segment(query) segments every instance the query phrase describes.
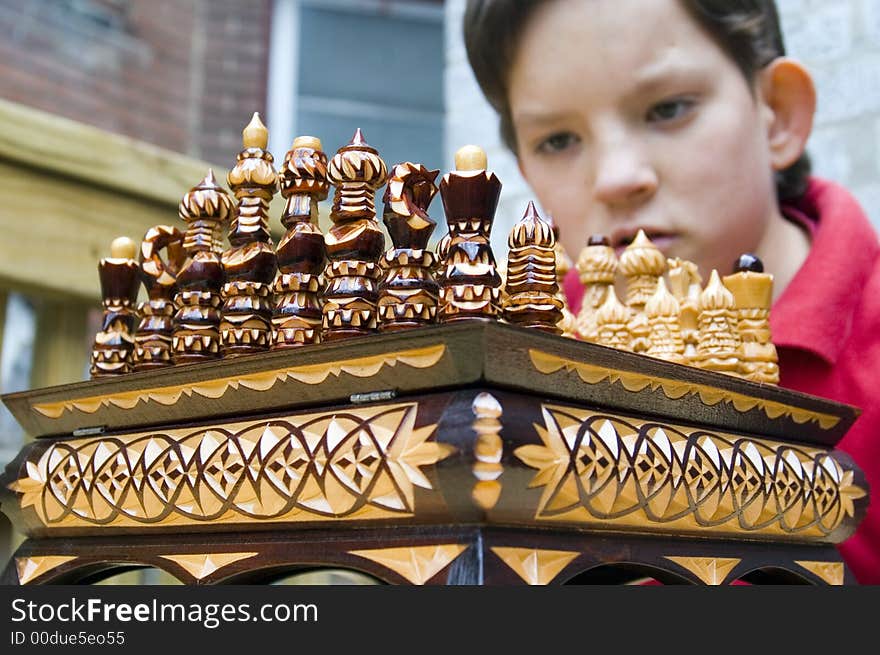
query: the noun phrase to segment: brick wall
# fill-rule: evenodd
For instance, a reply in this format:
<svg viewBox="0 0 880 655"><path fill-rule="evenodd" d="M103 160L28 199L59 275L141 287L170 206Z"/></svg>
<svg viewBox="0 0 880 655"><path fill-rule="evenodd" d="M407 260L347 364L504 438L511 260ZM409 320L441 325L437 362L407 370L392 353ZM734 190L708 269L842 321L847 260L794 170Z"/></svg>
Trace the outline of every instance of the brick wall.
<svg viewBox="0 0 880 655"><path fill-rule="evenodd" d="M814 130L808 149L813 159L816 173L843 183L855 193L876 224L880 228L880 0L778 0L788 51L807 65L813 73L817 84L819 103ZM499 141L496 115L485 101L468 66L461 36L461 21L465 0L447 0L446 86L447 110L446 137L446 167L451 167L455 148L466 143L477 143L486 148L491 164L504 184L493 240L495 252L506 252L506 235L531 197L530 190L519 174L514 160Z"/></svg>
<svg viewBox="0 0 880 655"><path fill-rule="evenodd" d="M271 0L76 0L0 0L0 80L0 97L80 121L224 166L231 166L241 143L241 130L255 110L265 114L266 82Z"/></svg>

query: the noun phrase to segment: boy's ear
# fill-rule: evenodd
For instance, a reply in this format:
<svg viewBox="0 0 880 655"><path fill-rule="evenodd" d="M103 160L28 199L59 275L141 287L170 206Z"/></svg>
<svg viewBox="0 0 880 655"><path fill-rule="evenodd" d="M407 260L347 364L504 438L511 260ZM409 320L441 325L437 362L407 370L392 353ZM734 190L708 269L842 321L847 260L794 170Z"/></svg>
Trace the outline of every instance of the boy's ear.
<svg viewBox="0 0 880 655"><path fill-rule="evenodd" d="M777 170L782 170L795 163L805 150L807 141L811 133L816 106L816 92L812 77L806 68L796 60L786 57L779 57L769 64L759 73L759 92L768 110L768 139L772 166Z"/></svg>

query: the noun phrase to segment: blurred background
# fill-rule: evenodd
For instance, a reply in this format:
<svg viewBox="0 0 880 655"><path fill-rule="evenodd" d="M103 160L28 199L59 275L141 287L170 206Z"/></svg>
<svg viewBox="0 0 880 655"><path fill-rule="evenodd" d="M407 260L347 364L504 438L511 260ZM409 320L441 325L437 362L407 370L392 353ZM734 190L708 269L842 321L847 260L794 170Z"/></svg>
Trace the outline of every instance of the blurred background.
<svg viewBox="0 0 880 655"><path fill-rule="evenodd" d="M495 254L506 254L506 236L532 196L498 137L497 121L472 78L461 39L462 0L0 0L0 95L0 393L86 380L89 351L101 315L97 261L108 254L111 241L122 234L138 240L151 225L183 225L176 215L179 198L212 168L222 181L241 147L241 130L257 110L270 130L270 149L279 165L296 134L317 135L331 156L359 127L389 165L407 160L450 171L455 149L470 142L483 146L504 187L493 233ZM789 53L805 62L815 75L819 93L819 115L809 147L816 173L848 185L880 226L880 0L778 0ZM0 407L0 466L5 466L28 438L4 407ZM4 565L21 538L0 514L0 565ZM430 211L439 223L435 239L446 231L438 198ZM273 230L280 231L280 204L273 204ZM128 581L167 581L155 572Z"/></svg>

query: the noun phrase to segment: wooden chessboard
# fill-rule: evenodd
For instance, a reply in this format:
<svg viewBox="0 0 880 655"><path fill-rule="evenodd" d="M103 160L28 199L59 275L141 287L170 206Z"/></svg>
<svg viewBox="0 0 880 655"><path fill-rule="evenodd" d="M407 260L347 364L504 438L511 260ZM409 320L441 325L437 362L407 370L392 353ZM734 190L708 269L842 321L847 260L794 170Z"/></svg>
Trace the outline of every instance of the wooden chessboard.
<svg viewBox="0 0 880 655"><path fill-rule="evenodd" d="M856 408L776 387L492 321L469 321L148 371L5 395L3 400L34 441L26 445L2 476L2 509L27 536L2 578L7 584L73 582L121 567L156 566L189 583L260 582L296 568L322 566L353 568L394 584L544 584L586 579L607 567L665 581L721 584L735 579L854 583L835 547L855 530L867 507L867 485L861 471L836 446L858 415Z"/></svg>

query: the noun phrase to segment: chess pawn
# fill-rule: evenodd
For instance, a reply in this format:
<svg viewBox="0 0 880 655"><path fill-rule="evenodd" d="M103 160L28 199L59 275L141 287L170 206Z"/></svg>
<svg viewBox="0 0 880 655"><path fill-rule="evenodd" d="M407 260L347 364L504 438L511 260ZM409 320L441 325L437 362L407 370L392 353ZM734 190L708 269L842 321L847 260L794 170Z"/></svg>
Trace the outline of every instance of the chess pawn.
<svg viewBox="0 0 880 655"><path fill-rule="evenodd" d="M385 253L383 264L386 273L379 287L378 310L379 330L393 331L436 323L439 288L434 278L435 255L427 247L436 224L426 212L438 189L434 182L440 171L430 170L421 165L407 162L393 166L383 199L384 203L383 220L394 246Z"/></svg>
<svg viewBox="0 0 880 655"><path fill-rule="evenodd" d="M357 129L350 143L340 149L332 159L328 171L328 178L336 188L330 217L334 225L324 237L329 261L325 271L325 281L322 328L323 340L333 340L374 333L377 329L378 282L382 272L379 263L384 251L384 236L376 220L375 191L385 183L387 176L386 164L375 149L364 141L361 131Z"/></svg>
<svg viewBox="0 0 880 655"><path fill-rule="evenodd" d="M172 365L172 342L175 310L173 299L177 274L184 262L185 254L183 247L184 233L172 226L158 225L149 229L144 236L139 253L140 278L147 292L148 300L139 306L141 320L135 335L135 346L132 356L132 367L135 372ZM165 258L161 257L164 250Z"/></svg>
<svg viewBox="0 0 880 655"><path fill-rule="evenodd" d="M557 297L558 287L556 275L556 241L551 226L541 219L537 212L533 202L529 202L523 217L513 226L508 239L508 266L503 313L506 321L519 326L538 329L555 334L560 334L562 330L557 324L562 320L563 302Z"/></svg>
<svg viewBox="0 0 880 655"><path fill-rule="evenodd" d="M619 258L619 272L625 276L627 285L626 304L631 313L629 328L632 340L628 348L634 352L646 352L650 345L650 329L644 310L647 302L656 290L658 278L665 272L666 260L663 254L648 238L643 230L639 230L633 242L629 244Z"/></svg>
<svg viewBox="0 0 880 655"><path fill-rule="evenodd" d="M320 342L322 315L320 299L320 279L326 260L324 237L318 224L318 203L326 198L329 192L329 183L327 179L327 159L319 139L307 136L301 136L296 138L286 155L280 172L281 194L286 200L281 222L287 230L277 245L276 252L278 271L274 285L276 303L272 319L273 332L271 349L276 350Z"/></svg>
<svg viewBox="0 0 880 655"><path fill-rule="evenodd" d="M608 238L602 235L592 235L579 255L576 265L584 292L582 303L576 319L576 331L582 340L596 342L598 337L597 312L604 303L615 281L619 262L614 250L610 245Z"/></svg>
<svg viewBox="0 0 880 655"><path fill-rule="evenodd" d="M96 334L90 360L90 376L94 378L128 373L131 369L131 355L134 345L134 334L137 317L135 307L140 283L138 262L134 259L136 252L136 244L128 237L119 237L112 242L110 257L101 259L98 268L102 295L103 313L101 330Z"/></svg>
<svg viewBox="0 0 880 655"><path fill-rule="evenodd" d="M500 315L501 279L496 269L496 262L490 243L491 229L502 185L495 174L488 171L485 151L476 146L464 146L457 151L455 157L456 170L445 174L439 186L451 239L441 282L440 321L445 322L476 318L495 319Z"/></svg>
<svg viewBox="0 0 880 655"><path fill-rule="evenodd" d="M684 351L684 345L679 324L680 308L679 302L668 290L664 279L660 277L658 281L656 291L645 305L645 311L651 331L650 336L650 345L646 353L649 356L681 364L685 364Z"/></svg>
<svg viewBox="0 0 880 655"><path fill-rule="evenodd" d="M222 251L221 230L233 213L233 202L227 192L217 184L213 171L209 170L208 175L197 185L184 195L179 205L179 215L188 225L183 244L186 259L177 274L174 301L176 311L173 322L172 355L174 365L214 360L220 357L219 336L221 289L223 282L223 270L220 257Z"/></svg>
<svg viewBox="0 0 880 655"><path fill-rule="evenodd" d="M701 368L733 374L737 374L739 366L739 339L733 294L724 285L716 270L712 270L709 282L700 296L700 311L698 319L699 331L699 339L694 363Z"/></svg>
<svg viewBox="0 0 880 655"><path fill-rule="evenodd" d="M619 301L613 286L609 286L605 300L596 313L597 334L596 343L621 350L628 350L631 339L628 326L631 314L628 308Z"/></svg>
<svg viewBox="0 0 880 655"><path fill-rule="evenodd" d="M556 297L562 302L562 317L559 324L562 337L577 338L577 322L576 317L569 308L564 289L564 281L567 274L572 267L572 261L561 242L559 227L548 213L543 219L551 226L556 243L554 248L556 269L557 287Z"/></svg>
<svg viewBox="0 0 880 655"><path fill-rule="evenodd" d="M746 253L737 260L734 273L723 278L724 284L733 294L741 342L740 353L740 372L743 377L753 381L774 384L779 384L778 354L775 346L772 342L769 318L773 287L773 276L764 272L763 265L759 257Z"/></svg>
<svg viewBox="0 0 880 655"><path fill-rule="evenodd" d="M679 322L682 336L685 346L684 356L687 361L694 359L699 336L698 323L700 296L702 289L702 279L695 263L678 258L667 259L667 267L669 283L669 289L678 301L680 307Z"/></svg>
<svg viewBox="0 0 880 655"><path fill-rule="evenodd" d="M278 176L273 166L273 156L267 151L268 131L255 111L250 122L243 130L243 150L238 154L236 164L227 174L227 181L238 202L228 235L230 247L221 257L225 279L220 327L220 345L223 358L265 351L271 346L273 309L271 295L277 264L268 224L268 206L278 186Z"/></svg>

